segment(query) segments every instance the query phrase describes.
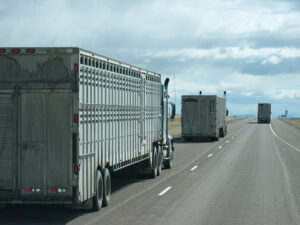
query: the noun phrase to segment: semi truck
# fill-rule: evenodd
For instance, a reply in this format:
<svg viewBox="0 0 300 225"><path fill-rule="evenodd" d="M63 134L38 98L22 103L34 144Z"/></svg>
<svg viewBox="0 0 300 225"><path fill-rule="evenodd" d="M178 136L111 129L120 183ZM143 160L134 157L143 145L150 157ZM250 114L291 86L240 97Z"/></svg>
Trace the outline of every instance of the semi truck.
<svg viewBox="0 0 300 225"><path fill-rule="evenodd" d="M162 84L160 74L156 73L79 48L56 48L0 48L0 204L50 204L54 203L72 205L81 205L86 202L92 202L93 210L98 210L103 206L107 206L110 200L111 190L111 173L137 164L147 172L153 178L160 175L162 167L171 168L174 152L172 136L168 135L168 119L173 120L175 115L175 105L169 102L168 88L169 78ZM172 114L169 119L168 110L171 104Z"/></svg>
<svg viewBox="0 0 300 225"><path fill-rule="evenodd" d="M186 95L182 96L182 112L181 116L182 136L185 140L189 140L195 138L208 138L217 140L221 137L225 137L227 133L227 129L226 116L228 115L228 111L226 108L226 92L224 92L224 96L220 97L215 95L202 95L202 91L199 95Z"/></svg>
<svg viewBox="0 0 300 225"><path fill-rule="evenodd" d="M270 123L271 121L271 104L269 103L258 103L258 110L257 119L258 123Z"/></svg>

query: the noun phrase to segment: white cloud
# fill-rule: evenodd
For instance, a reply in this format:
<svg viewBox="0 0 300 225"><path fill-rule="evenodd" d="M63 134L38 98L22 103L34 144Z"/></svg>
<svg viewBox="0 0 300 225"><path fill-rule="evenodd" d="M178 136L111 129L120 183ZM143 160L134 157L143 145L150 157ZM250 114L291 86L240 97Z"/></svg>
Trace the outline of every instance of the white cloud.
<svg viewBox="0 0 300 225"><path fill-rule="evenodd" d="M280 60L279 58L275 56L272 56L267 59L263 60L262 64L266 64L269 63L273 64L277 64L281 62L281 58Z"/></svg>
<svg viewBox="0 0 300 225"><path fill-rule="evenodd" d="M248 47L237 47L231 46L233 47L219 48L220 47L208 49L194 48L185 48L179 49L181 48L165 50L158 52L148 52L145 56L156 58L165 58L176 57L181 60L198 59L208 58L219 59L249 59L246 61L250 63L256 61L252 58L264 59L263 64L268 63L277 64L281 62L281 58L293 58L300 57L300 49L296 48L264 48L256 49Z"/></svg>
<svg viewBox="0 0 300 225"><path fill-rule="evenodd" d="M242 92L241 95L244 96L249 97L254 95L254 92L249 91L247 92Z"/></svg>

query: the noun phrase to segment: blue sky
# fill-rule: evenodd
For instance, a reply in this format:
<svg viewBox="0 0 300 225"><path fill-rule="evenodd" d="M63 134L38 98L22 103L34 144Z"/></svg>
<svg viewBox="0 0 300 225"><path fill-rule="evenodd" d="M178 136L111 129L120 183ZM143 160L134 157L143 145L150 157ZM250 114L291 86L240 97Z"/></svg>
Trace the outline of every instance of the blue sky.
<svg viewBox="0 0 300 225"><path fill-rule="evenodd" d="M262 1L254 0L197 0L154 0L150 1L136 0L105 0L82 1L76 0L49 0L41 1L33 0L21 1L11 0L0 2L0 8L1 46L76 46L160 73L165 77L171 76L170 89L171 98L174 102L174 90L176 86L177 106L180 113L180 96L186 94L198 94L200 89L205 94L215 94L222 95L223 90L227 90L227 103L231 114L256 114L258 102L272 102L273 117L282 114L286 108L292 116L300 116L300 1L292 0L266 0ZM174 73L177 77L174 83Z"/></svg>

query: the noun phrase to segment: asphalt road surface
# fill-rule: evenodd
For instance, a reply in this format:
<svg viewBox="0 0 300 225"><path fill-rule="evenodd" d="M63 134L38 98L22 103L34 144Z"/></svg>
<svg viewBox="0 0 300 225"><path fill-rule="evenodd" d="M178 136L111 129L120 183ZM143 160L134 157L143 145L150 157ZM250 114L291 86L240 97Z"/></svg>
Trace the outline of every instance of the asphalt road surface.
<svg viewBox="0 0 300 225"><path fill-rule="evenodd" d="M175 144L175 154L174 167L170 170L163 170L161 175L155 179L149 179L142 175L133 172L113 175L113 191L110 205L99 212L91 212L87 210L67 209L61 206L14 206L0 211L0 224L116 224L120 225L145 224L153 225L158 224L187 225L191 224L206 225L300 225L300 130L274 118L271 124L257 124L255 119L243 119L229 124L228 135L217 142L193 142L187 143L180 141Z"/></svg>

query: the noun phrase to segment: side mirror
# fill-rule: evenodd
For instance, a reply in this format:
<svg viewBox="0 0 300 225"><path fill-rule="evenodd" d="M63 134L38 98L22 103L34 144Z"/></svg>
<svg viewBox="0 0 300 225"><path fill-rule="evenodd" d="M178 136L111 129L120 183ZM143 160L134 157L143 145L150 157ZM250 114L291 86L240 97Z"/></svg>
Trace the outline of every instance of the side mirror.
<svg viewBox="0 0 300 225"><path fill-rule="evenodd" d="M172 113L170 117L170 121L174 121L176 112L176 107L174 103L170 103L172 106Z"/></svg>
<svg viewBox="0 0 300 225"><path fill-rule="evenodd" d="M228 116L229 112L227 108L226 111L226 116Z"/></svg>

